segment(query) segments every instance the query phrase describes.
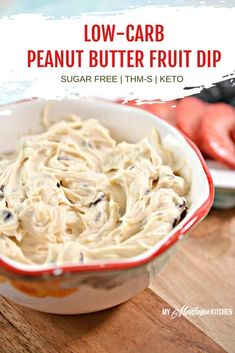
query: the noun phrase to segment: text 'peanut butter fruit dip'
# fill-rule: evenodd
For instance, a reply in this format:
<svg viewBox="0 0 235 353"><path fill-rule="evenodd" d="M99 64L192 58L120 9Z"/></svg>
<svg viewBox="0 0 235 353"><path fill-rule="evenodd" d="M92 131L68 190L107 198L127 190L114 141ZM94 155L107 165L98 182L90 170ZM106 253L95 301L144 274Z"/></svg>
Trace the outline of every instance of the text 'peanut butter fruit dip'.
<svg viewBox="0 0 235 353"><path fill-rule="evenodd" d="M22 137L18 142L16 154L2 156L0 160L0 253L19 262L27 264L48 264L87 263L102 259L117 259L135 256L149 249L165 236L180 222L187 212L187 202L186 198L191 184L183 178L174 174L171 153L164 149L155 130L151 138L145 138L135 144L125 142L117 143L110 135L109 131L96 120L82 120L76 116L69 116L65 120L55 123L48 127L44 133Z"/></svg>

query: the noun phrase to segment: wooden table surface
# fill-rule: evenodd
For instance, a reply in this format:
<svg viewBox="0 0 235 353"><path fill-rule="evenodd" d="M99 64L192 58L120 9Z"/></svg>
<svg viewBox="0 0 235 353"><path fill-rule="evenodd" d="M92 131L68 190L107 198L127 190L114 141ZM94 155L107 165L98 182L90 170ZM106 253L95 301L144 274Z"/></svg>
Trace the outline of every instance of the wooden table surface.
<svg viewBox="0 0 235 353"><path fill-rule="evenodd" d="M138 353L176 353L235 352L235 260L235 209L228 211L213 211L190 235L185 241L166 269L154 279L149 288L126 303L114 308L99 313L71 316L53 315L36 312L14 304L4 298L0 298L0 353L121 353L127 352ZM162 315L162 309L170 309L172 313L175 308L179 309L184 305L193 308L233 308L233 316L181 316L174 319L169 315Z"/></svg>

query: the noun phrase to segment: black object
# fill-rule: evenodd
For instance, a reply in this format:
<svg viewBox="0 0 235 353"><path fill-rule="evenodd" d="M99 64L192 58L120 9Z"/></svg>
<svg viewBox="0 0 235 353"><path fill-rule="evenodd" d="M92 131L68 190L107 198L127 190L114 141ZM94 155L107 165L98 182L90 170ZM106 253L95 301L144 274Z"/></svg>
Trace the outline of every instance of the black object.
<svg viewBox="0 0 235 353"><path fill-rule="evenodd" d="M218 82L213 84L213 86L209 88L203 88L200 93L199 93L195 95L194 96L206 102L211 103L216 103L221 102L229 104L233 106L235 106L235 78L230 78L223 81ZM185 90L189 90L195 88L200 88L198 87L185 87Z"/></svg>

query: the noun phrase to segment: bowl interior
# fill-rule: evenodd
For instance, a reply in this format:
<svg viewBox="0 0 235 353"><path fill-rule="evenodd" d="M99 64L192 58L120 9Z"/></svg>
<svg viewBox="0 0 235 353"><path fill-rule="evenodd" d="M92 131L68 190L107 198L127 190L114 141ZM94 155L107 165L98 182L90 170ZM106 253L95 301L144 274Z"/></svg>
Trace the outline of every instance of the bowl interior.
<svg viewBox="0 0 235 353"><path fill-rule="evenodd" d="M111 135L119 141L125 140L129 142L137 142L142 138L151 134L153 128L156 128L160 135L163 143L172 152L182 174L186 177L191 179L192 185L189 197L191 203L188 214L184 220L176 227L181 227L202 205L209 198L210 190L207 177L199 158L197 154L182 135L174 128L162 120L157 118L151 114L139 109L134 108L104 101L84 99L65 99L63 100L32 100L2 107L0 111L0 154L11 151L15 149L17 139L21 136L30 133L35 133L43 131L41 124L41 114L46 105L49 107L49 119L56 120L62 119L69 114L75 114L84 119L94 118L99 120L103 124L111 131ZM171 233L149 251L138 256L147 256L146 253L156 251L156 248L162 245L171 235ZM24 265L16 265L20 267L24 267Z"/></svg>

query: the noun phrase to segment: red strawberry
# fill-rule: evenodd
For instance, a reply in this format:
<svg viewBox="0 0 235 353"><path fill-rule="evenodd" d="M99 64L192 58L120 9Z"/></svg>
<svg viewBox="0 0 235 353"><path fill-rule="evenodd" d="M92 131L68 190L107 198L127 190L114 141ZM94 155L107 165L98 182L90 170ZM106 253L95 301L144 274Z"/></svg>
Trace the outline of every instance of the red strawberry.
<svg viewBox="0 0 235 353"><path fill-rule="evenodd" d="M199 99L195 97L187 97L180 100L177 106L176 111L176 115L177 125L182 131L187 136L193 141L200 147L200 128L202 117L206 110L208 106L208 104Z"/></svg>
<svg viewBox="0 0 235 353"><path fill-rule="evenodd" d="M175 125L175 114L177 101L175 100L170 101L166 102L158 101L147 101L147 103L141 104L137 104L136 100L131 100L126 103L126 104L134 106L138 108L143 109L165 120L173 125Z"/></svg>
<svg viewBox="0 0 235 353"><path fill-rule="evenodd" d="M235 130L234 128L231 132L231 136L234 143L235 143Z"/></svg>
<svg viewBox="0 0 235 353"><path fill-rule="evenodd" d="M203 145L203 149L205 149L209 156L231 167L231 168L235 168L235 144L231 137L232 132L235 131L235 109L227 104L221 103L211 104L204 113L202 117L201 124L201 136Z"/></svg>

